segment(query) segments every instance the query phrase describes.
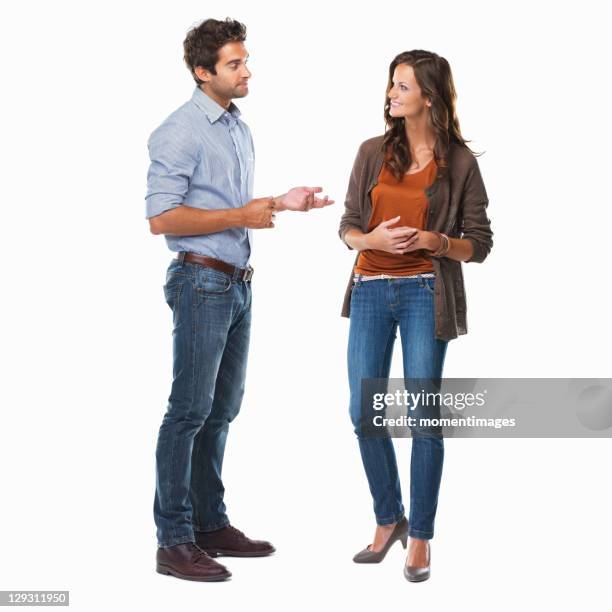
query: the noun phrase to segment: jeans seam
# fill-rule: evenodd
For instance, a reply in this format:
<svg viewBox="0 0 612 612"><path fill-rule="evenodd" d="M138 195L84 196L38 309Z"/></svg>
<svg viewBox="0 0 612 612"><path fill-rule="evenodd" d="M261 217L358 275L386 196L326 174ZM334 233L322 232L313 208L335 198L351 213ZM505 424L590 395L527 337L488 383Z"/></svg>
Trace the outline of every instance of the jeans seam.
<svg viewBox="0 0 612 612"><path fill-rule="evenodd" d="M194 298L198 295L195 292L192 296L192 302L191 306L192 314L192 336L190 344L190 352L189 357L191 364L190 387L189 385L190 395L189 409L186 414L182 417L181 421L186 422L189 418L192 412L195 399L195 380L196 366L195 361L197 352L195 344L197 339L197 329L196 314L194 307ZM170 462L172 475L176 472L176 464L175 466L176 455L175 450L178 443L177 437L175 437L172 444ZM174 535L174 539L182 537L176 535L176 526L173 526L172 531Z"/></svg>
<svg viewBox="0 0 612 612"><path fill-rule="evenodd" d="M395 343L396 335L396 323L394 322L390 328L389 334L383 355L383 357L379 371L379 378L388 378L389 372L384 371L386 365L388 352L391 351L391 355ZM384 464L384 469L388 480L390 481L392 475L389 469L388 463L385 459ZM387 522L397 522L398 519L389 521ZM393 444L391 450L394 454ZM377 523L382 524L386 523L379 523L379 519L377 519ZM380 519L382 522L388 519ZM401 498L398 503L402 504ZM399 477L397 473L395 477ZM390 366L390 359L389 364Z"/></svg>
<svg viewBox="0 0 612 612"><path fill-rule="evenodd" d="M183 277L175 293L175 300L177 311L180 310L180 300L186 278L182 275Z"/></svg>

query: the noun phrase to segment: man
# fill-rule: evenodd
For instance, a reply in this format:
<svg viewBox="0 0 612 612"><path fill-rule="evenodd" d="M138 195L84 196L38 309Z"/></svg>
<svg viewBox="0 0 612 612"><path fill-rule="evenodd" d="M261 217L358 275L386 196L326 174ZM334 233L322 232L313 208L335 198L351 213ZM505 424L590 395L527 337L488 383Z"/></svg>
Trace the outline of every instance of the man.
<svg viewBox="0 0 612 612"><path fill-rule="evenodd" d="M232 99L247 96L250 73L247 67L246 27L228 18L224 21L209 19L189 31L184 42L184 59L197 84L191 100L175 111L152 133L148 144L151 161L146 200L147 216L152 234L164 234L170 249L180 254L169 266L164 292L173 313L173 382L166 413L159 432L156 455L157 475L154 508L158 542L157 571L184 579L206 581L225 580L232 574L211 557L220 555L252 557L269 555L275 550L269 542L252 540L230 524L223 501L224 487L220 476L228 427L239 411L244 389L251 318L251 277L254 271L248 264L253 229L272 228L276 211L317 209L334 202L314 196L322 188L294 188L282 196L252 199L254 153L251 135Z"/></svg>

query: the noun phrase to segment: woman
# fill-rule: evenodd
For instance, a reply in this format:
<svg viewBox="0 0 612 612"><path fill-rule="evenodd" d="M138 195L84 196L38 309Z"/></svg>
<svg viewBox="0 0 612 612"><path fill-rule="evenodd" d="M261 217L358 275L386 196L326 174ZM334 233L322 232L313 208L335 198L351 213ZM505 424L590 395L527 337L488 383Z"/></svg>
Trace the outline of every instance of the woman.
<svg viewBox="0 0 612 612"><path fill-rule="evenodd" d="M412 443L409 517L406 521L392 439L365 434L361 419L362 379L388 378L396 331L400 330L405 380L426 380L439 389L448 341L467 332L466 307L461 262L483 262L492 247L492 233L486 211L488 199L476 159L461 134L455 110L456 93L448 61L431 52L416 50L399 54L390 65L384 113L387 127L385 134L365 141L360 147L352 170L339 235L349 248L359 251L344 300L343 316L350 316L348 363L350 390L350 411L373 501L377 526L373 542L353 558L358 563L380 562L397 539L406 547L408 536L410 540L404 574L409 581L424 581L430 576L430 540L433 536L444 451L441 429L411 427Z"/></svg>

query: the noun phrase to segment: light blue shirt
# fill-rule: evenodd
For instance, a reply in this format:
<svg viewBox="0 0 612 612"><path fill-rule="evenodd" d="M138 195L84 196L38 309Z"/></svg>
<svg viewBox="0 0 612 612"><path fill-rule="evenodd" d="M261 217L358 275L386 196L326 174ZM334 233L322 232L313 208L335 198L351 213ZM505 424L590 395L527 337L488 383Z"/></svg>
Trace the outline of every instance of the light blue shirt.
<svg viewBox="0 0 612 612"><path fill-rule="evenodd" d="M214 210L240 207L252 199L254 167L254 147L249 127L239 118L240 112L232 102L227 111L196 86L191 99L170 115L150 136L148 146L151 163L147 178L146 217L150 218L183 204L196 208ZM219 259L240 267L246 267L250 256L252 235L251 229L236 227L215 233L191 236L165 236L171 251L189 251Z"/></svg>

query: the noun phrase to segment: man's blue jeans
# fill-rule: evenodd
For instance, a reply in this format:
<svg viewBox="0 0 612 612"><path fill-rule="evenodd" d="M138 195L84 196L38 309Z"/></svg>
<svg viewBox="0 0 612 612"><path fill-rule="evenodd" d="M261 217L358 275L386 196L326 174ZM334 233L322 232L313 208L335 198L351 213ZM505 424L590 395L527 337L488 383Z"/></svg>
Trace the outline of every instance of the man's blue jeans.
<svg viewBox="0 0 612 612"><path fill-rule="evenodd" d="M394 343L398 326L400 331L403 359L404 378L440 381L448 342L435 338L434 303L435 278L418 277L412 278L357 281L353 287L350 309L350 328L348 350L348 367L350 391L350 411L372 497L377 524L383 525L398 522L404 514L397 464L392 440L388 437L364 437L361 425L362 397L362 378L388 378ZM409 530L411 538L432 539L443 463L444 448L442 435L419 431L412 430Z"/></svg>
<svg viewBox="0 0 612 612"><path fill-rule="evenodd" d="M166 547L195 540L194 531L213 531L229 524L223 499L224 487L221 479L222 463L229 424L239 411L244 391L251 318L251 287L249 282L237 281L227 274L195 264L184 262L181 256L170 263L164 288L166 300L173 313L173 381L167 409L159 432L156 454L156 489L154 512L159 546Z"/></svg>

